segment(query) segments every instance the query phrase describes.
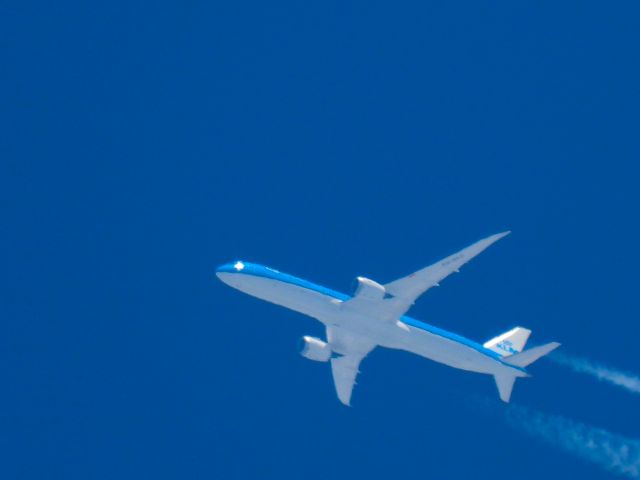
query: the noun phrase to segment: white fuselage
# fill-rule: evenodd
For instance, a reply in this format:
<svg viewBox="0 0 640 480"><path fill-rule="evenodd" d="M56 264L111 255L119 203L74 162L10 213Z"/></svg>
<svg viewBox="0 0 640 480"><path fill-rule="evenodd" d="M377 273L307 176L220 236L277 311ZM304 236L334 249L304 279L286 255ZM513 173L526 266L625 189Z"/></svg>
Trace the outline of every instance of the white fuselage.
<svg viewBox="0 0 640 480"><path fill-rule="evenodd" d="M338 353L343 353L339 338L350 338L350 346L359 339L364 343L394 349L404 350L455 368L486 374L499 375L505 373L516 377L528 376L524 370L503 362L497 354L472 341L405 316L391 321L382 321L371 318L370 314L352 309L340 308L350 297L265 267L245 268L241 269L218 269L217 275L223 282L243 292L261 299L290 309L317 319L326 326L329 338L327 340L333 350ZM334 340L331 332L341 332Z"/></svg>

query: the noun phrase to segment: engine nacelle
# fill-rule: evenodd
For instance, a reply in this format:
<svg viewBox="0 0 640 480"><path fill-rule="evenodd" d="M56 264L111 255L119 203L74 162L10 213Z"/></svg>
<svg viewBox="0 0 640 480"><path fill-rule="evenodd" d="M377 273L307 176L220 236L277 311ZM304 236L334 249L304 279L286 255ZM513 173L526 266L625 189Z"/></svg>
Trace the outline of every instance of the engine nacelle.
<svg viewBox="0 0 640 480"><path fill-rule="evenodd" d="M370 300L379 300L384 298L386 292L384 286L370 279L363 277L357 277L356 279L357 285L353 296Z"/></svg>
<svg viewBox="0 0 640 480"><path fill-rule="evenodd" d="M325 362L331 358L332 350L329 344L317 338L309 336L303 336L301 340L301 345L300 354L305 358L316 361Z"/></svg>

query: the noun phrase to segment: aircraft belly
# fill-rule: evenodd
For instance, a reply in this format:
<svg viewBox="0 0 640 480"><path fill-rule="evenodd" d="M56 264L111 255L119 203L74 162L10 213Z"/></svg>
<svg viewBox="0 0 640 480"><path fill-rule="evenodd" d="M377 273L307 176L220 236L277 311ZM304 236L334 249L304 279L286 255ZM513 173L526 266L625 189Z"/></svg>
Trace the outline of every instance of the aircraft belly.
<svg viewBox="0 0 640 480"><path fill-rule="evenodd" d="M241 274L229 273L227 274L218 274L223 281L233 287L243 292L266 301L276 304L321 320L330 317L335 311L335 305L331 302L332 298L318 292L288 283L268 278Z"/></svg>
<svg viewBox="0 0 640 480"><path fill-rule="evenodd" d="M421 330L410 328L411 335L407 339L405 343L404 349L434 361L459 369L481 373L492 373L501 367L499 362L464 344Z"/></svg>
<svg viewBox="0 0 640 480"><path fill-rule="evenodd" d="M481 373L494 373L503 368L499 362L466 345L424 330L402 324L400 326L395 322L383 321L373 318L363 311L341 311L339 305L333 297L303 287L269 278L245 274L221 272L217 274L223 282L243 292L266 301L282 306L317 319L329 327L338 328L347 334L359 337L363 340L387 348L405 350L451 367Z"/></svg>

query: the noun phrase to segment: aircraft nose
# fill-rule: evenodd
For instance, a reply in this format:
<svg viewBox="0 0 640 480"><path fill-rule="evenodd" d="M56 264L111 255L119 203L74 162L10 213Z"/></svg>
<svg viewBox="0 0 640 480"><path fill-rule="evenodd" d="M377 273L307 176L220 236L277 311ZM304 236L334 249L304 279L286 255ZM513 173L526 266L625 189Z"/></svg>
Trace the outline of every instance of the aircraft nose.
<svg viewBox="0 0 640 480"><path fill-rule="evenodd" d="M232 262L226 263L221 265L216 268L216 274L223 273L237 273L243 270L245 266L243 262L239 261Z"/></svg>
<svg viewBox="0 0 640 480"><path fill-rule="evenodd" d="M226 264L219 265L216 269L215 272L218 277L220 273L228 273L233 271L232 263L224 263Z"/></svg>

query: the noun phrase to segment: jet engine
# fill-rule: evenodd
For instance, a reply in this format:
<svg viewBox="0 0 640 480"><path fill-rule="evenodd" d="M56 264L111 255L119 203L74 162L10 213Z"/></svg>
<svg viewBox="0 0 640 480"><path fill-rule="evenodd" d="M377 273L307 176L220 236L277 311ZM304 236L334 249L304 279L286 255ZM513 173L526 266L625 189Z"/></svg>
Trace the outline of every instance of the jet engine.
<svg viewBox="0 0 640 480"><path fill-rule="evenodd" d="M315 361L326 362L331 358L332 350L329 344L317 338L309 336L302 336L301 343L300 354L306 358Z"/></svg>
<svg viewBox="0 0 640 480"><path fill-rule="evenodd" d="M357 277L356 282L354 295L360 298L364 298L370 300L378 300L384 298L386 293L384 286L370 279L363 277Z"/></svg>

